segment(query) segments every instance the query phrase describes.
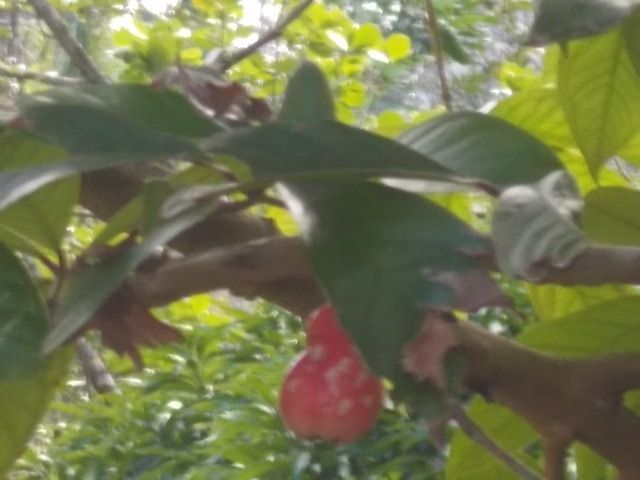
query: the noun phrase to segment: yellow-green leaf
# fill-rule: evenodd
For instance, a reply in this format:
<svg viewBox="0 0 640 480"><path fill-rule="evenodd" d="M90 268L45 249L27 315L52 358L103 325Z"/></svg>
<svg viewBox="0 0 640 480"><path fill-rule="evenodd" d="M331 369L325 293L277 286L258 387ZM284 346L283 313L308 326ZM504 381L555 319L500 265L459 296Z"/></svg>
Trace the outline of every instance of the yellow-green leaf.
<svg viewBox="0 0 640 480"><path fill-rule="evenodd" d="M558 76L558 87L563 108L577 144L586 158L593 173L597 172L606 160L618 152L640 129L640 83L628 54L621 29L616 29L604 35L574 42L569 45L567 54L560 57Z"/></svg>
<svg viewBox="0 0 640 480"><path fill-rule="evenodd" d="M0 479L9 470L14 462L23 452L25 447L37 425L45 413L55 390L64 377L73 350L66 349L57 352L51 356L47 368L43 370L33 377L22 381L10 382L0 382L0 443Z"/></svg>
<svg viewBox="0 0 640 480"><path fill-rule="evenodd" d="M411 55L412 49L411 38L404 34L396 33L389 36L385 41L385 51L390 60L395 61L403 59Z"/></svg>
<svg viewBox="0 0 640 480"><path fill-rule="evenodd" d="M640 211L637 207L640 203L640 192L628 188L618 187L609 187L592 190L585 198L585 207L581 217L583 229L590 239L599 243L634 246L640 244Z"/></svg>
<svg viewBox="0 0 640 480"><path fill-rule="evenodd" d="M371 23L366 23L361 25L358 29L354 31L350 39L350 46L352 50L364 49L373 47L382 42L383 38L380 28L376 25Z"/></svg>

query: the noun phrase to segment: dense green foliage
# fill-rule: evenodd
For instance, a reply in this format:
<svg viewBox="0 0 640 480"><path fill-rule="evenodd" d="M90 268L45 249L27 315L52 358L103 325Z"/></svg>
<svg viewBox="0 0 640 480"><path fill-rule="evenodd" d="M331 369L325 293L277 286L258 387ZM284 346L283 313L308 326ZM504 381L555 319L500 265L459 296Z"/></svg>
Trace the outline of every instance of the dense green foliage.
<svg viewBox="0 0 640 480"><path fill-rule="evenodd" d="M441 468L439 456L416 419L388 407L374 432L364 441L336 449L326 445L297 441L285 432L277 413L277 394L286 367L301 348L300 322L297 318L267 305L244 306L241 310L203 295L170 306L158 313L179 325L187 337L186 342L147 352L145 372L132 371L129 361L110 360L119 378L120 392L87 398L84 388L74 387L53 405L41 434L15 470L15 478L45 479L96 478L203 478L247 479L318 478L359 478L364 474L379 478L396 478L406 471L422 472L419 478L428 478Z"/></svg>
<svg viewBox="0 0 640 480"><path fill-rule="evenodd" d="M636 168L640 161L640 17L633 2L543 0L534 15L527 1L436 1L438 36L424 25L424 2L315 2L261 48L244 57L242 52L296 6L293 2L183 1L157 5L85 0L51 3L110 84L79 84L83 65L38 30L45 18L28 7L38 2L0 2L8 28L2 31L0 162L0 474L13 469L12 478L432 479L513 479L514 474L460 431L439 426L449 394L468 402L470 415L502 448L535 471L541 471L541 445L534 429L514 413L457 390L456 361L444 363L450 391L409 383L403 368L403 346L419 332L425 310L450 311L538 350L566 357L638 352L638 291L627 285L537 284L567 266L591 243L637 247L640 241ZM276 407L280 378L303 344L300 318L264 300L246 302L231 295L202 295L203 285L146 299L142 282L156 267L200 257L224 272L209 287L285 303L309 287L309 267L372 370L388 379L389 398L376 428L357 444L337 447L297 440L281 426ZM70 343L91 328L99 330L106 345L137 360L136 349L142 347L146 368L135 372L129 359L106 354L119 390L98 396L77 366L69 366ZM581 479L610 479L615 474L608 463L580 443L571 452L567 471ZM498 194L515 185L534 197L524 215L506 218ZM262 229L252 235L212 228L202 237L184 235L214 219L223 222L235 216ZM252 256L271 241L300 235L299 251L269 260ZM435 68L444 63L455 107L483 112L445 112L446 95ZM576 193L546 181L558 169L576 181ZM450 449L438 450L439 436L450 438ZM165 244L182 253L156 254ZM296 254L309 262L296 270ZM497 265L485 265L496 249ZM108 304L112 298L128 299L121 305ZM277 290L292 279L285 296ZM52 69L63 77L41 76Z"/></svg>

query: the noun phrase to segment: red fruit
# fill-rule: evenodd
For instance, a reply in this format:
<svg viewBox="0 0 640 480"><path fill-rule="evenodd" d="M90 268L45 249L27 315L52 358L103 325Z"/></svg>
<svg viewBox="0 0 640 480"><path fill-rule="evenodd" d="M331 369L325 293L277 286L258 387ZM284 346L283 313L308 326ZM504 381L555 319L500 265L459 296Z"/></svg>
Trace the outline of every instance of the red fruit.
<svg viewBox="0 0 640 480"><path fill-rule="evenodd" d="M343 349L351 345L351 341L348 337L346 333L339 324L336 317L334 308L328 304L323 306L311 314L305 328L307 343L308 347L319 344L323 344L339 347Z"/></svg>
<svg viewBox="0 0 640 480"><path fill-rule="evenodd" d="M295 363L286 377L281 390L280 399L280 410L284 423L299 437L309 439L321 439L332 442L345 443L357 440L372 427L382 406L383 392L381 381L370 372L356 350L337 323L332 307L324 307L314 315L308 326L309 347Z"/></svg>

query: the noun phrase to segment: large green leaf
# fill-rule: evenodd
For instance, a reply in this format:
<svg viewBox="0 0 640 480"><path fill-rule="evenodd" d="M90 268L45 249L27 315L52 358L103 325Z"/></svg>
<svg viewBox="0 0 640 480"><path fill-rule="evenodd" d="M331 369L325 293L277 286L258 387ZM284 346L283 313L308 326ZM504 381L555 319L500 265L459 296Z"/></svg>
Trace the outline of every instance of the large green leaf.
<svg viewBox="0 0 640 480"><path fill-rule="evenodd" d="M271 181L281 179L293 180L297 177L330 176L410 176L432 178L449 178L455 176L451 171L419 153L392 140L332 121L321 120L317 122L296 124L290 121L249 128L218 134L208 141L206 147L209 151L233 155L247 163L258 180Z"/></svg>
<svg viewBox="0 0 640 480"><path fill-rule="evenodd" d="M517 184L526 184L536 182L549 173L562 167L552 150L528 133L498 118L477 113L463 112L442 115L412 129L400 136L399 141L464 177L479 178L501 187Z"/></svg>
<svg viewBox="0 0 640 480"><path fill-rule="evenodd" d="M170 153L162 154L149 153L131 154L133 155L116 154L76 155L69 161L53 162L48 164L8 171L0 174L0 210L4 209L28 195L55 181L80 173L130 164L142 163L153 161L166 160L174 156Z"/></svg>
<svg viewBox="0 0 640 480"><path fill-rule="evenodd" d="M585 197L585 206L581 216L582 228L591 240L598 243L621 245L640 245L640 211L638 207L640 203L640 192L628 188L618 187L607 187L593 190Z"/></svg>
<svg viewBox="0 0 640 480"><path fill-rule="evenodd" d="M54 327L46 339L44 346L45 352L51 352L65 342L88 322L100 306L117 288L136 267L155 249L165 244L182 232L205 218L213 208L212 203L206 203L182 213L160 225L146 237L143 242L126 250L120 254L97 263L84 266L73 273L63 285L58 306L54 316Z"/></svg>
<svg viewBox="0 0 640 480"><path fill-rule="evenodd" d="M422 320L421 308L428 306L449 306L451 301L450 292L446 287L428 281L429 273L469 270L475 266L472 258L462 253L487 251L486 241L441 207L414 195L369 182L310 182L287 184L285 197L307 243L313 268L336 308L342 322L351 334L372 369L382 376L392 376L400 371L401 348L418 330Z"/></svg>
<svg viewBox="0 0 640 480"><path fill-rule="evenodd" d="M541 0L537 8L534 23L530 33L529 44L538 46L553 42L563 42L574 39L600 34L620 23L633 12L634 7L640 3L636 0Z"/></svg>
<svg viewBox="0 0 640 480"><path fill-rule="evenodd" d="M265 181L314 177L369 176L414 176L446 178L452 176L452 172L415 151L389 139L335 122L333 101L327 82L321 70L312 63L305 62L296 71L288 84L282 109L279 113L277 122L268 125L218 134L205 144L205 149L213 152L233 155L247 163L257 180Z"/></svg>
<svg viewBox="0 0 640 480"><path fill-rule="evenodd" d="M591 171L595 174L606 160L616 153L640 131L640 83L626 49L621 29L616 29L604 35L570 43L567 55L561 56L558 75L558 86L563 108L577 144L588 161Z"/></svg>
<svg viewBox="0 0 640 480"><path fill-rule="evenodd" d="M546 144L555 147L563 147L575 144L562 108L557 89L546 87L521 91L499 102L490 113L503 119L533 135Z"/></svg>
<svg viewBox="0 0 640 480"><path fill-rule="evenodd" d="M573 313L553 322L538 323L526 329L519 338L522 343L540 350L561 355L573 356L636 352L640 351L640 319L638 315L640 308L640 296L629 296L623 298L613 299Z"/></svg>
<svg viewBox="0 0 640 480"><path fill-rule="evenodd" d="M48 314L44 303L30 277L20 262L8 248L0 243L0 381L12 380L31 375L45 364L41 352L42 343L49 329Z"/></svg>
<svg viewBox="0 0 640 480"><path fill-rule="evenodd" d="M580 443L576 443L573 448L573 452L577 469L577 477L581 480L601 480L607 478L606 476L608 463L602 457L586 446Z"/></svg>
<svg viewBox="0 0 640 480"><path fill-rule="evenodd" d="M184 97L173 91L158 91L149 86L135 85L89 85L84 87L54 89L24 97L19 102L21 112L36 133L52 138L73 153L88 154L99 154L121 153L129 155L139 153L180 153L194 149L193 140L200 139L220 131L220 127L202 117Z"/></svg>
<svg viewBox="0 0 640 480"><path fill-rule="evenodd" d="M335 114L332 95L326 80L321 70L312 63L304 62L294 73L287 86L287 93L278 116L280 120L286 121L292 119L300 123L314 123L324 120L335 120ZM366 23L357 33L366 30Z"/></svg>
<svg viewBox="0 0 640 480"><path fill-rule="evenodd" d="M19 381L6 382L0 382L0 434L0 478L3 478L13 463L23 452L37 425L45 413L56 387L61 383L67 370L72 350L62 350L57 352L49 358L47 366L30 378Z"/></svg>
<svg viewBox="0 0 640 480"><path fill-rule="evenodd" d="M626 43L626 47L637 74L640 78L640 10L637 10L625 23L623 29L624 36Z"/></svg>
<svg viewBox="0 0 640 480"><path fill-rule="evenodd" d="M489 404L479 397L471 402L468 412L473 419L488 436L504 449L529 466L535 468L534 459L524 452L525 448L536 440L537 436L531 427L520 417L506 409L494 404ZM517 480L519 477L483 448L475 443L460 431L456 431L452 441L450 453L447 461L445 474L447 479L456 480Z"/></svg>
<svg viewBox="0 0 640 480"><path fill-rule="evenodd" d="M58 248L64 234L79 192L79 178L70 179L52 184L23 199L18 203L0 212L0 240L9 246L30 253L36 253L43 249L54 251ZM40 142L35 138L23 134L7 132L0 137L0 169L7 170L41 164L66 158L67 154L60 148Z"/></svg>
<svg viewBox="0 0 640 480"><path fill-rule="evenodd" d="M554 321L562 318L570 314L609 300L626 296L632 293L633 287L622 285L608 285L592 287L586 287L576 286L568 287L550 284L544 285L529 285L529 297L535 310L537 319L541 321Z"/></svg>

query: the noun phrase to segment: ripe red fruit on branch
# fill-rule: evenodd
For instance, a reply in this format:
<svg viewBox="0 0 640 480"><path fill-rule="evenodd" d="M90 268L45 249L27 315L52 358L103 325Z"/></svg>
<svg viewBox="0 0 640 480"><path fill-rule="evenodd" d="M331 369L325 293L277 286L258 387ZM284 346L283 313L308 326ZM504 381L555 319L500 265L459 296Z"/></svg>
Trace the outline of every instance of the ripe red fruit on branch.
<svg viewBox="0 0 640 480"><path fill-rule="evenodd" d="M383 392L381 380L373 375L364 363L355 347L337 322L335 312L331 306L324 306L313 314L306 327L308 347L291 368L282 386L280 397L280 410L284 423L299 437L309 439L321 439L332 442L345 443L355 441L367 432L373 425L382 406Z"/></svg>

